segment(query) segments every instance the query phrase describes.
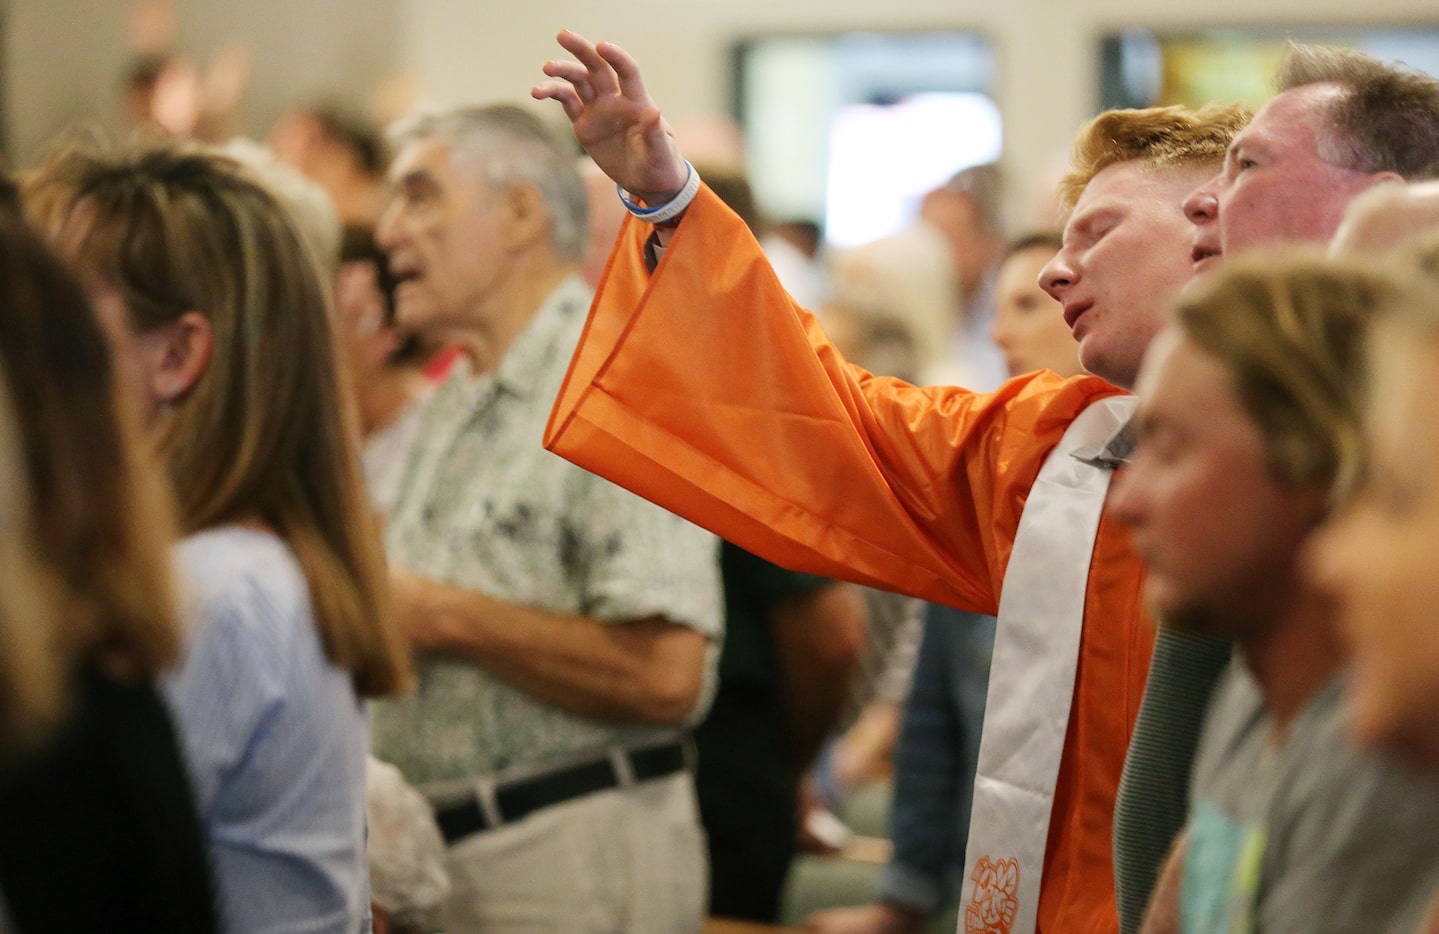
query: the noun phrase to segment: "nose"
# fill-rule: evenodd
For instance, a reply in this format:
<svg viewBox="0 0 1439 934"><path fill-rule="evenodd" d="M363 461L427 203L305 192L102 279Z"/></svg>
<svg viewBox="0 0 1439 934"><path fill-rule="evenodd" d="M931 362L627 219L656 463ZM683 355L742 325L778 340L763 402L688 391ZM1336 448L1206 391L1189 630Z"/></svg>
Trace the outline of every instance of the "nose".
<svg viewBox="0 0 1439 934"><path fill-rule="evenodd" d="M1218 216L1218 205L1216 193L1216 182L1219 176L1217 175L1189 195L1183 205L1184 214L1189 221L1196 226L1204 226L1214 222Z"/></svg>
<svg viewBox="0 0 1439 934"><path fill-rule="evenodd" d="M1038 281L1039 287L1056 300L1062 302L1062 292L1078 280L1076 269L1077 264L1072 261L1068 249L1061 249L1040 271Z"/></svg>
<svg viewBox="0 0 1439 934"><path fill-rule="evenodd" d="M1124 526L1132 529L1142 524L1145 515L1142 473L1132 465L1119 471L1113 479L1105 506L1106 512Z"/></svg>
<svg viewBox="0 0 1439 934"><path fill-rule="evenodd" d="M1348 570L1353 563L1346 549L1353 533L1354 519L1354 509L1348 509L1331 518L1312 533L1302 548L1300 555L1300 569L1311 586L1317 591L1332 596L1344 590Z"/></svg>
<svg viewBox="0 0 1439 934"><path fill-rule="evenodd" d="M398 217L400 212L399 200L391 198L386 204L376 223L374 234L376 245L387 252L392 251L397 244L399 233Z"/></svg>
<svg viewBox="0 0 1439 934"><path fill-rule="evenodd" d="M1001 316L996 316L991 325L988 332L988 337L991 342L1002 349L1007 348L1008 334L1007 320Z"/></svg>

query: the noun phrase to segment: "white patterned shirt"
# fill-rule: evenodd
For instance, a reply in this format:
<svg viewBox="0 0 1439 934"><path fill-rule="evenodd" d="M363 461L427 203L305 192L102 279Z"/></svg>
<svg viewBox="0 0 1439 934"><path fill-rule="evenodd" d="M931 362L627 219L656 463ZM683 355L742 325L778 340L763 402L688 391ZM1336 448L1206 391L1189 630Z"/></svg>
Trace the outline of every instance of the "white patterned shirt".
<svg viewBox="0 0 1439 934"><path fill-rule="evenodd" d="M723 622L717 539L686 521L542 449L542 432L585 320L592 295L577 275L565 281L548 297L490 377L477 377L461 364L427 405L386 534L390 561L448 584L551 612L622 622L659 615L718 640ZM418 660L416 693L372 705L375 755L398 766L409 780L422 788L476 777L533 773L602 753L607 747L648 745L679 737L679 728L603 722L583 717L529 695L468 660L430 654ZM715 650L706 655L705 692L691 719L703 716L713 689Z"/></svg>

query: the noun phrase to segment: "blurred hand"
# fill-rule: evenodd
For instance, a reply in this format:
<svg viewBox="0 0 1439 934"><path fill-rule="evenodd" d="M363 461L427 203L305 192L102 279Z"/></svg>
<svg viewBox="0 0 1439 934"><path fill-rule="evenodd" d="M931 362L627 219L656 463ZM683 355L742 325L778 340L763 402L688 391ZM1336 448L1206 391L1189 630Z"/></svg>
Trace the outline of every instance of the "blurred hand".
<svg viewBox="0 0 1439 934"><path fill-rule="evenodd" d="M556 80L535 86L531 93L536 100L553 99L560 103L571 122L576 137L598 166L615 182L650 206L660 206L673 198L686 182L686 170L672 131L645 88L636 60L609 42L596 45L568 29L557 36L558 42L579 61L546 61L543 72Z"/></svg>
<svg viewBox="0 0 1439 934"><path fill-rule="evenodd" d="M836 826L847 834L847 829L829 809L819 793L812 777L808 775L801 780L798 793L798 816L796 838L796 845L801 852L824 856L835 855L840 851L845 841L843 837L837 839L835 833L824 831Z"/></svg>

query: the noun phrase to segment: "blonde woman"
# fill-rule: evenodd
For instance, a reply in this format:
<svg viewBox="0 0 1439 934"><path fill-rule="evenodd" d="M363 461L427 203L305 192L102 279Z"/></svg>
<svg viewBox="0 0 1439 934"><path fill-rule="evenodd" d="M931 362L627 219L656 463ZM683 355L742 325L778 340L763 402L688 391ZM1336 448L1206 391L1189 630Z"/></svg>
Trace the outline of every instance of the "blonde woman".
<svg viewBox="0 0 1439 934"><path fill-rule="evenodd" d="M80 286L50 253L14 220L0 219L0 396L7 400L0 452L0 543L0 878L9 924L16 932L131 932L216 930L202 837L174 729L154 683L179 655L167 550L173 527L159 479L134 449L116 388L106 341Z"/></svg>
<svg viewBox="0 0 1439 934"><path fill-rule="evenodd" d="M112 292L120 304L155 447L174 487L183 535L178 556L198 618L181 668L165 687L182 736L217 878L223 920L228 931L353 932L362 926L368 907L364 837L364 783L368 730L363 698L395 692L406 679L406 654L387 607L381 548L366 506L348 416L344 411L325 292L314 256L277 200L231 160L175 144L104 154L71 151L51 159L39 183L63 189L58 236L101 293Z"/></svg>

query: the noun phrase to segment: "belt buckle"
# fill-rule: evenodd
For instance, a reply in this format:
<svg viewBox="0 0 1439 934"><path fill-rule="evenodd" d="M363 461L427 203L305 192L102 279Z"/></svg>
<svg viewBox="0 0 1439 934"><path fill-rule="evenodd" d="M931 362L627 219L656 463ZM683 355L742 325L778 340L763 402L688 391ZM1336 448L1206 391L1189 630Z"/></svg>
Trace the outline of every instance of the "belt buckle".
<svg viewBox="0 0 1439 934"><path fill-rule="evenodd" d="M627 750L622 747L612 746L607 751L607 756L614 774L616 786L622 788L628 788L636 785L636 777L632 761Z"/></svg>
<svg viewBox="0 0 1439 934"><path fill-rule="evenodd" d="M493 779L485 778L476 779L474 790L474 797L486 825L484 829L494 829L505 824L505 819L498 802L497 793L497 784Z"/></svg>

